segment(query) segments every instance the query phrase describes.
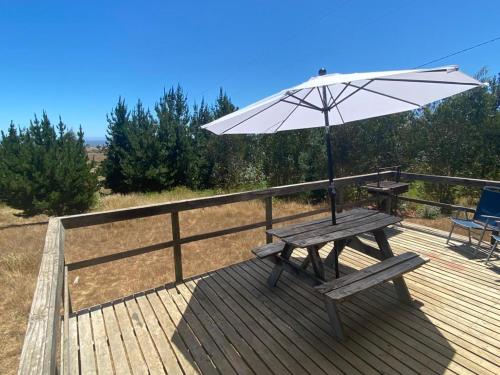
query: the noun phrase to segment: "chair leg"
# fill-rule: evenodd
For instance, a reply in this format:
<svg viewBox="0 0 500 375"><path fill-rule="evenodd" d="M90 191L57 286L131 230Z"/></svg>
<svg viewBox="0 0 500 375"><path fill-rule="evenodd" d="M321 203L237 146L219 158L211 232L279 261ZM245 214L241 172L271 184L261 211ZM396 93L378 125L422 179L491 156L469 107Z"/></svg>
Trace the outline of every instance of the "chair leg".
<svg viewBox="0 0 500 375"><path fill-rule="evenodd" d="M492 255L495 251L497 247L498 241L495 241L495 242L492 247L489 253L485 263L487 265Z"/></svg>
<svg viewBox="0 0 500 375"><path fill-rule="evenodd" d="M483 241L486 231L487 225L488 225L488 221L487 221L482 231L476 248L473 255L475 257L477 253L477 252L481 247L481 245Z"/></svg>
<svg viewBox="0 0 500 375"><path fill-rule="evenodd" d="M455 224L453 221L452 224L449 235L446 241L446 244L448 244L451 238L453 230L454 230Z"/></svg>

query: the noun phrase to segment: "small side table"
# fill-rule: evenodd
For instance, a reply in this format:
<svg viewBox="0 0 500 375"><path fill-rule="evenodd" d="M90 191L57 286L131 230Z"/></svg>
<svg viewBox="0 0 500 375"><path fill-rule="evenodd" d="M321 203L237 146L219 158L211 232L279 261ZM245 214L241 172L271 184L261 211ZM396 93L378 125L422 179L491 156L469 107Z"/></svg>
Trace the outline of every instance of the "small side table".
<svg viewBox="0 0 500 375"><path fill-rule="evenodd" d="M389 214L393 214L396 210L398 201L397 196L409 191L409 184L401 182L393 181L378 181L380 182L370 183L364 186L370 194L374 195L378 197L383 196L384 198L381 203L379 199L379 209L384 211ZM392 198L394 195L394 203Z"/></svg>

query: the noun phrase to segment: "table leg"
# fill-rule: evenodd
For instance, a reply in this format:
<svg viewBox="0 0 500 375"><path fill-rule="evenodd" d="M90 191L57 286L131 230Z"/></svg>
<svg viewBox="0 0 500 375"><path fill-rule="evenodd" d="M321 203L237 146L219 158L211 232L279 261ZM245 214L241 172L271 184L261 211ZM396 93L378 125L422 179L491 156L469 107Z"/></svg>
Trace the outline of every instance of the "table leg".
<svg viewBox="0 0 500 375"><path fill-rule="evenodd" d="M283 250L280 255L276 256L276 263L271 272L271 273L268 278L267 282L270 287L275 287L284 269L281 263L280 259L284 259L288 260L291 256L293 251L293 249L290 245L286 244Z"/></svg>
<svg viewBox="0 0 500 375"><path fill-rule="evenodd" d="M340 240L334 242L334 245L332 250L328 255L325 260L325 265L326 265L331 268L334 267L336 276L336 278L339 278L339 265L338 258L341 253L345 247L347 243L346 240Z"/></svg>
<svg viewBox="0 0 500 375"><path fill-rule="evenodd" d="M373 233L380 250L382 254L382 259L386 259L394 256L386 235L383 229L373 232ZM393 283L397 294L400 300L406 303L411 304L412 300L403 276L393 279Z"/></svg>
<svg viewBox="0 0 500 375"><path fill-rule="evenodd" d="M307 255L302 263L300 267L305 270L309 265L311 260L309 255Z"/></svg>
<svg viewBox="0 0 500 375"><path fill-rule="evenodd" d="M325 275L323 263L319 254L319 247L317 246L312 246L307 248L307 249L312 266L316 277L322 280L325 280Z"/></svg>

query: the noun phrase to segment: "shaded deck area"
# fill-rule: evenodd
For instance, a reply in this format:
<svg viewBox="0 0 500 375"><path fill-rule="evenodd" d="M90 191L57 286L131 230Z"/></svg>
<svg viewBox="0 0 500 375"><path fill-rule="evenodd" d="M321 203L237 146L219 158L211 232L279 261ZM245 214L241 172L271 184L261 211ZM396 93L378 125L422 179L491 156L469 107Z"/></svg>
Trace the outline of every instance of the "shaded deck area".
<svg viewBox="0 0 500 375"><path fill-rule="evenodd" d="M169 285L75 313L70 318L69 331L70 373L151 373L264 374L385 373L389 374L466 373L498 374L500 350L500 261L493 261L489 268L479 261L470 259L462 247L448 246L443 232L404 222L404 227L395 226L387 231L394 254L415 250L431 259L430 263L404 276L414 300L414 306L405 306L398 301L391 285L385 284L357 295L341 306L341 313L349 339L345 344L334 340L321 296L314 293L310 287L285 273L276 288L269 288L265 282L272 265L263 261L251 260L190 279L174 286ZM340 257L342 275L370 265L377 261L347 247ZM298 258L305 256L305 252L297 251L293 255ZM365 236L366 243L373 244L372 238ZM321 255L325 258L328 249L324 248Z"/></svg>

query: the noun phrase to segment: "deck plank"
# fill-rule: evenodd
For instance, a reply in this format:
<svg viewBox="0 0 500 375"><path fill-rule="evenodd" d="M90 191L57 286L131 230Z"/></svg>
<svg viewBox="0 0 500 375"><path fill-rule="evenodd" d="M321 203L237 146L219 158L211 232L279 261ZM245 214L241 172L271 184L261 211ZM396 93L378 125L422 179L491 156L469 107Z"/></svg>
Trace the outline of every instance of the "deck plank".
<svg viewBox="0 0 500 375"><path fill-rule="evenodd" d="M143 316L146 326L147 326L162 362L168 374L176 374L181 375L182 371L171 346L159 324L157 319L145 295L135 297Z"/></svg>
<svg viewBox="0 0 500 375"><path fill-rule="evenodd" d="M498 374L500 351L500 286L497 272L445 243L447 232L404 223L403 227L390 228L389 242L395 254L413 251L431 259L425 266L404 275L414 302L413 306L401 304L391 284L386 283L360 293L342 304L340 309L349 338L345 343L335 342L321 295L288 273L284 273L276 288L271 288L265 283L273 264L266 260L253 259L189 279L174 286L168 285L99 307L77 312L70 317L69 326L70 373L106 373L114 371L119 374L164 373L182 373L192 375L199 373L285 374L296 373L326 374L427 373L452 374ZM342 275L377 263L377 261L347 246L340 258L340 270ZM291 258L297 262L306 256L305 250L297 249ZM367 234L362 240L369 245L375 245L373 237ZM319 251L322 258L326 257L331 247L327 245ZM327 267L326 275L333 278L333 271Z"/></svg>
<svg viewBox="0 0 500 375"><path fill-rule="evenodd" d="M101 309L96 309L91 311L90 315L94 339L95 351L96 358L97 362L97 368L99 373L108 374L113 373L113 367L111 361L111 357L109 351L107 340L107 336L102 315Z"/></svg>
<svg viewBox="0 0 500 375"><path fill-rule="evenodd" d="M165 308L173 322L176 328L176 335L185 342L202 373L214 374L218 373L216 368L210 357L198 340L195 334L183 318L181 313L178 310L175 304L166 290L159 290L158 294Z"/></svg>
<svg viewBox="0 0 500 375"><path fill-rule="evenodd" d="M109 343L115 371L116 375L122 375L131 374L126 354L117 320L112 306L107 306L102 309L102 312L105 325Z"/></svg>
<svg viewBox="0 0 500 375"><path fill-rule="evenodd" d="M79 373L80 364L79 363L79 354L78 333L78 329L77 316L69 318L69 336L68 340L69 350L69 370L71 375Z"/></svg>
<svg viewBox="0 0 500 375"><path fill-rule="evenodd" d="M156 374L160 374L165 373L160 357L146 326L144 319L135 299L128 299L124 302L127 310L140 347L150 372Z"/></svg>
<svg viewBox="0 0 500 375"><path fill-rule="evenodd" d="M185 374L190 375L198 374L199 371L191 354L183 340L176 335L176 328L165 309L157 293L153 292L154 293L147 293L146 295L157 318L167 338L171 344L177 358Z"/></svg>
<svg viewBox="0 0 500 375"><path fill-rule="evenodd" d="M133 328L124 303L120 302L115 304L114 303L114 308L116 316L122 336L124 345L127 353L132 371L135 374L142 374L147 373L148 369L135 335Z"/></svg>
<svg viewBox="0 0 500 375"><path fill-rule="evenodd" d="M78 320L79 337L81 365L81 370L83 374L97 374L96 364L95 360L94 349L94 345L91 326L90 315L88 311L85 311L83 314L79 315Z"/></svg>

